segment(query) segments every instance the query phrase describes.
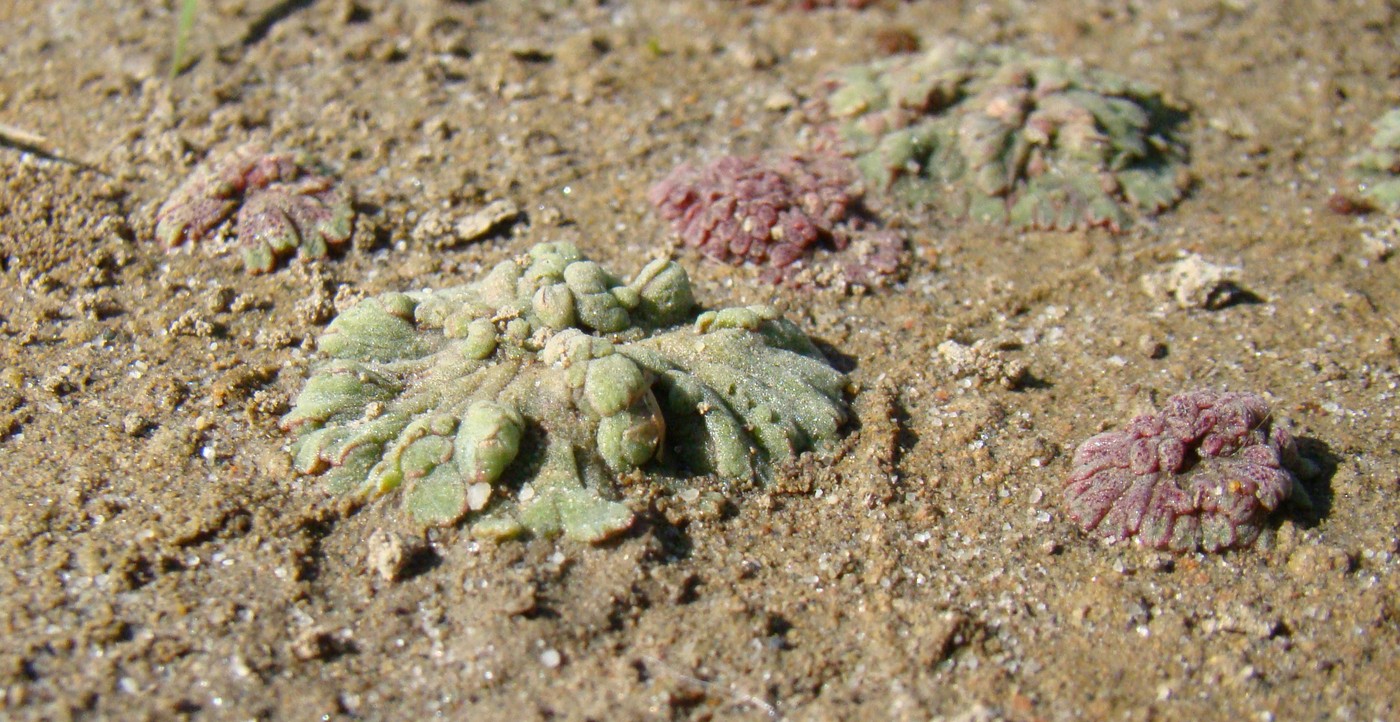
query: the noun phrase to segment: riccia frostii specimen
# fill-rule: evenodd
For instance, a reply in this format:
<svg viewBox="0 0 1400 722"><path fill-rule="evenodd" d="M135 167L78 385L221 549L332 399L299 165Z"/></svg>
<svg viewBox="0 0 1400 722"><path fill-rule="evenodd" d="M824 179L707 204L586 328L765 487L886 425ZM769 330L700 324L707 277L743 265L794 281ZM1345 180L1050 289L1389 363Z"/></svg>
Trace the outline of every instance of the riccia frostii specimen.
<svg viewBox="0 0 1400 722"><path fill-rule="evenodd" d="M1189 184L1186 147L1174 132L1185 115L1167 106L1157 92L1126 79L1059 59L1035 57L1005 46L983 46L953 39L937 42L925 53L893 57L846 69L831 83L824 109L838 122L840 135L868 179L904 203L930 206L952 217L1009 223L1015 227L1065 230L1095 226L1118 230L1130 224L1135 213L1155 214L1177 203Z"/></svg>
<svg viewBox="0 0 1400 722"><path fill-rule="evenodd" d="M830 155L802 156L788 153L768 159L725 155L700 168L682 164L650 189L648 196L662 218L670 222L684 245L695 248L711 259L738 265L747 262L770 267L770 281L783 278L787 268L810 255L817 244L826 243L836 250L844 250L856 239L858 246L841 266L847 280L866 285L898 270L905 243L896 232L872 228L863 214L859 192L852 188L859 178L847 159Z"/></svg>
<svg viewBox="0 0 1400 722"><path fill-rule="evenodd" d="M1400 107L1388 112L1374 122L1375 133L1366 148L1347 160L1347 179L1357 196L1370 205L1392 214L1400 214Z"/></svg>
<svg viewBox="0 0 1400 722"><path fill-rule="evenodd" d="M214 165L201 165L157 212L155 236L168 248L199 240L228 219L237 210L237 236L242 246L245 268L252 273L270 272L279 258L298 250L303 258L326 258L331 247L342 245L350 239L354 213L349 196L304 153L269 153L258 145L247 145L229 154Z"/></svg>
<svg viewBox="0 0 1400 722"><path fill-rule="evenodd" d="M672 261L653 261L625 284L567 243L545 243L498 265L476 283L441 290L385 294L359 302L332 321L318 345L329 358L318 365L281 426L297 436L292 448L297 471L322 475L330 489L372 498L402 486L407 508L423 524L450 524L470 516L473 533L498 539L525 532L595 541L628 528L634 515L618 498L618 478L652 462L677 460L682 471L762 482L773 465L802 451L833 446L845 419L844 379L796 326L765 307L731 308L697 314L687 273Z"/></svg>
<svg viewBox="0 0 1400 722"><path fill-rule="evenodd" d="M1163 412L1135 417L1125 430L1102 433L1087 440L1076 451L1066 493L1068 513L1086 531L1117 542L1134 536L1141 544L1159 549L1216 551L1253 544L1267 516L1293 495L1307 499L1296 474L1302 473L1308 463L1298 457L1294 440L1286 430L1272 427L1270 412L1265 400L1256 394L1201 390L1170 397Z"/></svg>

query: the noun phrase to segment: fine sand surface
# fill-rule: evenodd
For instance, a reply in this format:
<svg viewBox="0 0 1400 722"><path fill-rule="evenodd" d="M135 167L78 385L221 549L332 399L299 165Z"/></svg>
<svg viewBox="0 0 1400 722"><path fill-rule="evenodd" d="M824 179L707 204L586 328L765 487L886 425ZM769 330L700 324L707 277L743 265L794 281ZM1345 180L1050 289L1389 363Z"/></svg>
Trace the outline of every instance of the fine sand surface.
<svg viewBox="0 0 1400 722"><path fill-rule="evenodd" d="M179 3L124 0L0 2L0 124L41 136L36 148L0 147L0 716L9 719L399 719L1392 720L1400 718L1400 426L1397 421L1399 263L1378 250L1387 218L1335 215L1326 204L1376 116L1400 104L1400 7L1384 1L900 2L806 12L725 0L458 1L438 0L201 0L184 73L167 77ZM340 307L369 293L456 285L537 242L566 239L625 276L669 248L670 232L647 205L646 190L679 162L800 147L816 130L804 107L830 71L879 57L903 30L1074 58L1151 84L1187 109L1193 191L1177 208L1125 232L1021 232L884 209L912 243L904 279L871 292L764 285L758 269L725 267L678 250L706 307L770 302L804 327L851 377L853 430L837 458L803 457L766 491L734 495L722 511L675 496L633 497L642 521L611 543L474 541L463 528L421 529L406 521L393 497L355 509L291 470L278 420L305 381L319 332ZM1313 509L1285 508L1251 550L1178 555L1087 538L1062 511L1062 489L1076 444L1195 387L1260 392L1322 473L1307 482ZM352 247L339 257L250 277L229 238L168 252L153 239L154 212L197 163L251 141L310 151L354 189L360 214ZM1237 270L1243 301L1208 311L1147 295L1142 280L1190 252ZM947 340L984 343L1030 374L1019 388L956 374L936 348ZM472 243L453 243L420 219L456 221L502 199L519 205L521 218ZM391 581L376 561L395 539L406 545L408 565Z"/></svg>

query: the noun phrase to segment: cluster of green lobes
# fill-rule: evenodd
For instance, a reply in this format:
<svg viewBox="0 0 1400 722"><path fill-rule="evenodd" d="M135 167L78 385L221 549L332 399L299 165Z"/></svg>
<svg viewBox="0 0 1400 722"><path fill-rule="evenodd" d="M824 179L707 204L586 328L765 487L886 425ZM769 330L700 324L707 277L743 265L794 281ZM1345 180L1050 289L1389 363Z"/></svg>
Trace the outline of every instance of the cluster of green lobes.
<svg viewBox="0 0 1400 722"><path fill-rule="evenodd" d="M498 265L478 282L443 290L382 294L349 308L332 322L318 343L325 356L281 425L297 436L292 448L298 472L322 475L332 490L371 498L402 487L408 510L424 523L449 524L468 517L474 534L500 538L525 532L596 541L629 527L633 513L617 499L617 478L662 457L689 472L762 481L773 465L806 450L834 445L846 416L843 379L796 326L765 307L733 308L697 314L688 275L673 261L653 261L625 283L566 243L545 243Z"/></svg>
<svg viewBox="0 0 1400 722"><path fill-rule="evenodd" d="M871 182L907 204L932 207L952 217L1006 223L1017 227L1066 230L1097 226L1118 229L1128 226L1136 213L1155 214L1177 203L1189 184L1185 145L1175 134L1185 114L1168 107L1156 91L1110 73L1086 69L1060 59L1035 57L1009 47L976 45L956 39L936 42L923 54L902 55L848 68L834 80L826 103L859 167Z"/></svg>

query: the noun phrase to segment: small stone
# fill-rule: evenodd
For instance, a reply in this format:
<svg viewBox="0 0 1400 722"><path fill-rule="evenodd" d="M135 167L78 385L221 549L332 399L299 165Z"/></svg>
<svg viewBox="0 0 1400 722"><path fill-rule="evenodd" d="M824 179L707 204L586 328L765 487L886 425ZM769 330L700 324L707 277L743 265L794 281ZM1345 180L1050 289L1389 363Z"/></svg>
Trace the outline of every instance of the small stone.
<svg viewBox="0 0 1400 722"><path fill-rule="evenodd" d="M1170 572L1174 570L1176 562L1174 558L1170 555L1165 553L1153 553L1148 556L1146 560L1146 567L1150 570L1156 572Z"/></svg>
<svg viewBox="0 0 1400 722"><path fill-rule="evenodd" d="M797 95L786 89L781 89L768 95L763 102L763 106L765 110L776 112L788 110L796 106L798 102Z"/></svg>
<svg viewBox="0 0 1400 722"><path fill-rule="evenodd" d="M547 669L557 669L562 663L562 656L560 652L553 648L549 648L541 652L539 656L540 663Z"/></svg>
<svg viewBox="0 0 1400 722"><path fill-rule="evenodd" d="M191 308L186 311L170 324L167 330L170 335L179 336L191 336L199 338L209 338L220 334L220 326L208 319L203 311Z"/></svg>
<svg viewBox="0 0 1400 722"><path fill-rule="evenodd" d="M229 311L238 295L234 288L222 286L213 289L204 296L204 308L209 313L221 313Z"/></svg>
<svg viewBox="0 0 1400 722"><path fill-rule="evenodd" d="M478 482L468 487L467 494L467 504L469 509L473 511L479 511L485 508L490 498L492 491L492 487L490 483L484 482Z"/></svg>
<svg viewBox="0 0 1400 722"><path fill-rule="evenodd" d="M953 378L971 378L977 387L991 383L1009 390L1017 389L1025 381L1028 371L1024 361L1006 359L1003 353L995 348L983 338L968 346L950 338L939 345L936 350Z"/></svg>
<svg viewBox="0 0 1400 722"><path fill-rule="evenodd" d="M1241 268L1233 266L1225 266L1208 261L1198 254L1192 253L1174 263L1168 268L1160 272L1142 276L1141 281L1144 291L1153 298L1160 301L1172 301L1181 309L1218 310L1248 297L1249 293L1240 286Z"/></svg>
<svg viewBox="0 0 1400 722"><path fill-rule="evenodd" d="M1361 265L1365 266L1386 261L1400 248L1400 218L1390 218L1375 222L1370 222L1363 225L1360 235L1362 248Z"/></svg>
<svg viewBox="0 0 1400 722"><path fill-rule="evenodd" d="M554 54L551 49L538 43L534 39L518 38L511 41L508 48L510 55L516 59L524 62L537 63L549 62L553 60Z"/></svg>
<svg viewBox="0 0 1400 722"><path fill-rule="evenodd" d="M1168 353L1168 348L1165 342L1150 334L1144 334L1139 337L1137 346L1141 354L1146 358L1155 360L1165 358Z"/></svg>
<svg viewBox="0 0 1400 722"><path fill-rule="evenodd" d="M422 213L409 234L410 239L419 244L430 243L441 245L443 238L452 232L452 225L445 211L439 208L430 208Z"/></svg>
<svg viewBox="0 0 1400 722"><path fill-rule="evenodd" d="M369 536L366 561L368 568L386 581L395 582L399 580L417 550L398 533L382 529L377 529Z"/></svg>
<svg viewBox="0 0 1400 722"><path fill-rule="evenodd" d="M294 305L293 311L298 321L305 325L311 325L316 326L323 325L334 317L336 311L333 297L322 290L317 290L298 300Z"/></svg>
<svg viewBox="0 0 1400 722"><path fill-rule="evenodd" d="M124 416L122 422L123 428L123 432L130 437L138 437L142 435L151 428L151 422L139 413L135 412L130 412Z"/></svg>
<svg viewBox="0 0 1400 722"><path fill-rule="evenodd" d="M25 378L24 374L18 369L12 366L8 366L0 371L0 382L11 388L18 389L23 387Z"/></svg>
<svg viewBox="0 0 1400 722"><path fill-rule="evenodd" d="M457 221L453 228L457 241L464 243L469 243L480 239L502 225L516 219L520 214L520 209L514 202L507 199L500 199L491 202L485 207Z"/></svg>
<svg viewBox="0 0 1400 722"><path fill-rule="evenodd" d="M758 42L747 42L741 41L733 44L729 49L730 56L743 68L753 70L768 68L775 64L778 56L774 50L766 45Z"/></svg>
<svg viewBox="0 0 1400 722"><path fill-rule="evenodd" d="M332 654L335 648L335 640L330 632L319 626L314 626L301 632L291 644L290 650L295 658L301 661L309 661L323 659Z"/></svg>

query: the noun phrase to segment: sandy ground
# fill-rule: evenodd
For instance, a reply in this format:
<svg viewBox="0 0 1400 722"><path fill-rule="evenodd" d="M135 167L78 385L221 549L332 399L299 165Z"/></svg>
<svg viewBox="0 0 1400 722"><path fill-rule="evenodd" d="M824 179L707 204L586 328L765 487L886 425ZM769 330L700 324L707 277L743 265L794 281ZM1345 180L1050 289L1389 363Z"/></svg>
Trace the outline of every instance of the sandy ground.
<svg viewBox="0 0 1400 722"><path fill-rule="evenodd" d="M0 3L0 122L41 135L64 162L0 147L0 550L0 715L10 719L405 719L1392 720L1400 716L1400 459L1397 455L1397 268L1361 241L1368 223L1325 210L1347 156L1366 141L1369 121L1400 102L1400 9L1392 2L914 2L802 13L721 0L487 2L222 0L201 2L186 72L167 78L177 3L62 0ZM799 146L814 130L801 108L825 72L880 56L879 34L896 27L1074 57L1153 84L1191 110L1193 193L1175 210L1125 233L1024 233L902 214L913 247L903 282L868 294L764 286L753 269L723 267L681 252L706 306L774 302L829 348L856 388L852 434L838 459L804 459L773 490L736 497L725 514L672 498L645 504L636 531L597 548L568 542L482 543L458 529L414 529L391 500L354 510L291 472L277 418L303 384L317 334L340 304L365 293L453 285L540 240L569 240L624 275L666 248L668 232L646 204L645 189L679 162ZM1316 507L1282 513L1252 550L1177 556L1087 539L1060 508L1071 452L1084 439L1197 386L1260 392L1324 473L1308 483ZM152 237L154 211L198 162L251 140L312 151L354 187L361 213L353 247L340 258L248 277L228 240L168 253ZM1184 309L1145 294L1140 281L1189 251L1238 268L1252 300L1216 310ZM1016 390L955 376L935 348L948 339L994 343L1034 381ZM519 204L524 218L477 243L455 246L414 230L424 213L461 218L500 198ZM410 563L395 582L375 571L369 538L378 529L407 543Z"/></svg>

